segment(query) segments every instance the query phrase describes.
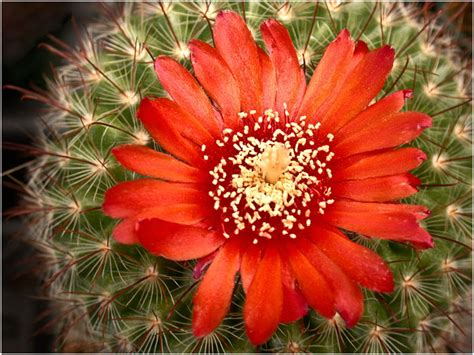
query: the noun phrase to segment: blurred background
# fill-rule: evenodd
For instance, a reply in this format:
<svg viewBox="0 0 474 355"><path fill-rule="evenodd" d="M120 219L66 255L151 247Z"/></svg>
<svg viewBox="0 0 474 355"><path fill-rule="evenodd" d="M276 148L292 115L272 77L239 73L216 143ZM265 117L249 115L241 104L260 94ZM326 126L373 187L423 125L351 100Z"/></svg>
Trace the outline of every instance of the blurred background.
<svg viewBox="0 0 474 355"><path fill-rule="evenodd" d="M40 43L49 41L48 34L57 37L69 44L74 44L76 40L72 24L72 17L80 24L84 25L94 20L100 12L102 5L98 3L39 3L15 3L2 3L2 67L3 85L14 85L27 88L33 84L39 87L44 87L43 75L50 73L50 67L62 63L59 59L43 48L37 47ZM22 231L20 219L4 217L2 229L3 234L2 243L3 250L2 259L3 266L2 311L3 335L2 352L49 352L52 348L53 335L50 329L44 327L47 322L47 301L40 299L41 291L38 279L32 270L31 249L15 237ZM34 140L39 104L29 101L21 101L20 93L10 90L2 90L2 141L7 144L12 142L28 145ZM472 51L472 6L470 2L456 18L455 26L463 33L460 45L468 51ZM3 172L7 172L31 159L25 152L7 149L2 149ZM2 197L3 211L10 211L21 198L19 192L5 178ZM432 3L431 12L445 6L447 17L458 12L465 3ZM12 175L20 181L25 181L24 170L20 170Z"/></svg>

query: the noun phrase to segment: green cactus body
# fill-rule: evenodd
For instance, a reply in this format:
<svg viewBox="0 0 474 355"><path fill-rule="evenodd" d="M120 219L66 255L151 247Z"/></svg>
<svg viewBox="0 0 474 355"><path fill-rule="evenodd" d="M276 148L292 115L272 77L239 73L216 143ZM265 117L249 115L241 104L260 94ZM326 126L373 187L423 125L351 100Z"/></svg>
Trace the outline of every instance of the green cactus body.
<svg viewBox="0 0 474 355"><path fill-rule="evenodd" d="M72 49L56 44L58 51L67 53L67 61L48 82L48 91L32 97L48 104L47 125L37 146L44 154L32 163L25 201L35 211L28 215L32 239L43 261L44 281L54 309L58 335L57 350L64 350L74 343L78 349L98 351L189 352L250 352L254 351L299 352L411 352L456 350L455 340L462 334L461 318L469 311L471 280L471 135L470 72L455 44L455 33L435 16L425 18L418 6L400 3L213 2L209 3L147 3L110 6L104 21L89 27L78 48ZM354 38L363 39L371 49L388 43L397 51L394 68L379 98L395 90L412 89L415 97L407 102L404 110L425 112L433 117L433 126L412 144L427 152L428 159L415 173L422 181L421 190L408 201L428 206L432 213L424 223L436 242L436 248L418 252L407 245L350 235L361 243L373 249L388 262L396 280L396 290L388 295L365 290L365 311L360 323L348 330L339 315L328 321L312 311L300 321L280 327L267 343L256 349L246 339L241 313L244 298L242 287L237 285L230 312L221 325L209 336L197 340L191 333L191 310L196 281L193 275L194 263L175 263L149 254L142 247L121 245L112 239L111 232L117 222L101 212L104 191L117 183L138 177L121 167L110 154L111 148L124 143L146 144L159 150L135 116L140 99L147 96L166 96L153 70L153 59L162 54L173 56L191 71L187 42L194 37L212 44L211 26L220 9L234 9L245 18L256 39L260 42L259 23L274 16L288 28L308 80L328 45L342 29L348 28Z"/></svg>

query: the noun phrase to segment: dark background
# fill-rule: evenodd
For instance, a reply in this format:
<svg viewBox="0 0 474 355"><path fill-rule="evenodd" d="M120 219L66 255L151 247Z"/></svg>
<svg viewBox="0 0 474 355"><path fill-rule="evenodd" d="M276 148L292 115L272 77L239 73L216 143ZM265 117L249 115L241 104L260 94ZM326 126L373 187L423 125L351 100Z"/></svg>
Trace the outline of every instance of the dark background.
<svg viewBox="0 0 474 355"><path fill-rule="evenodd" d="M84 25L93 20L101 10L101 3L36 3L2 3L2 65L3 85L15 85L27 88L32 83L41 87L44 83L42 76L48 73L50 65L60 64L60 60L44 49L38 48L38 44L48 41L47 35L51 34L70 44L76 42L72 25L72 16L80 24ZM21 220L4 217L3 221L2 256L2 275L3 279L2 300L3 352L50 352L53 337L52 332L47 330L38 331L45 322L41 318L47 308L47 301L40 299L39 280L31 270L31 250L15 236L21 232ZM10 90L2 90L2 114L3 120L2 141L29 144L35 135L35 124L38 119L37 113L38 104L30 101L20 101L20 93ZM30 159L24 152L2 149L3 172L11 169ZM458 19L464 35L463 45L470 49L472 35L471 12L471 3ZM19 193L8 186L5 178L2 193L3 211L11 210L20 199ZM24 171L20 171L13 176L25 182ZM459 7L455 4L451 4L453 14ZM443 3L435 3L434 7L444 6Z"/></svg>
<svg viewBox="0 0 474 355"><path fill-rule="evenodd" d="M96 15L100 12L102 5L98 3L2 3L2 67L3 85L14 85L27 88L32 84L44 86L43 75L47 74L51 65L60 64L59 59L38 45L43 42L48 42L47 34L51 34L70 44L75 43L75 36L72 24L72 17L81 25L93 20ZM47 321L41 318L47 309L48 303L40 298L39 281L33 272L31 250L25 243L20 242L16 234L21 233L21 220L5 216L3 220L2 233L3 262L2 275L3 279L2 298L2 352L51 352L53 338L52 331L46 330L36 333ZM38 119L37 110L40 105L31 101L22 101L19 93L12 90L2 90L2 135L3 147L12 142L30 144L34 138L36 124ZM3 148L2 153L3 172L31 159L25 153ZM4 178L2 193L3 212L11 210L21 198L15 189L9 188L8 178ZM24 171L19 171L14 176L25 182Z"/></svg>

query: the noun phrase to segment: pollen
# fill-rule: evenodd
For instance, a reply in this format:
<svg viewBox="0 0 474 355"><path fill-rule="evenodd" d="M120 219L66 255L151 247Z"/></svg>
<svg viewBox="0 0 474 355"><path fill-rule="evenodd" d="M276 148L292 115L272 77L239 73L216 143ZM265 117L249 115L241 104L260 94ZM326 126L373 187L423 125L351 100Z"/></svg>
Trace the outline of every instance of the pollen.
<svg viewBox="0 0 474 355"><path fill-rule="evenodd" d="M277 237L297 239L298 233L311 226L313 216L324 214L325 209L335 201L331 197L331 189L327 184L333 175L329 165L334 154L329 148L334 135L319 136L319 124L308 124L304 116L292 121L286 111L282 118L277 111L267 110L259 117L253 109L247 113L239 113L243 125L237 130L225 129L222 138L216 141L214 146L201 146L204 159L213 166L210 172L212 189L208 193L213 200L214 209L220 214L225 237L229 238L236 235L245 235L254 244Z"/></svg>

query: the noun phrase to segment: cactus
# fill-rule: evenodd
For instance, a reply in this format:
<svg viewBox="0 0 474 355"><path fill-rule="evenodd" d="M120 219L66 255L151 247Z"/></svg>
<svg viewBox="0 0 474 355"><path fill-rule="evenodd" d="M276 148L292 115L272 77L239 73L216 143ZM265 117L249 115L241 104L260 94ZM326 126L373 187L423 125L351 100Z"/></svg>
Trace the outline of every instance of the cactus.
<svg viewBox="0 0 474 355"><path fill-rule="evenodd" d="M46 292L51 301L57 338L56 350L168 352L400 352L457 351L456 343L467 329L460 323L470 311L471 267L471 81L469 67L456 40L458 34L443 15L412 4L394 3L349 3L329 1L324 3L290 2L129 3L105 6L103 21L88 26L75 49L55 39L43 46L64 58L64 64L56 69L47 81L47 92L20 89L24 96L45 103L44 126L33 150L38 156L30 165L24 200L30 232L26 236L33 245L40 260ZM365 311L357 326L348 329L338 314L330 321L312 312L299 321L280 326L268 342L256 348L247 340L242 320L243 288L237 285L230 312L220 326L208 336L196 339L191 332L192 297L197 283L195 262L176 263L150 254L139 245L121 245L110 236L116 221L104 215L101 209L105 191L119 182L137 178L136 174L122 168L110 154L112 147L126 143L143 144L159 149L135 116L142 97L168 95L157 80L153 65L154 58L161 54L170 55L191 71L188 43L193 37L212 44L212 23L221 9L233 9L243 16L257 41L261 43L259 24L273 16L287 27L297 50L301 66L308 80L327 46L343 28L348 28L354 38L364 40L371 49L388 43L397 51L394 68L378 98L400 89L413 89L414 98L407 101L404 110L424 112L433 117L433 126L410 144L427 152L428 160L414 172L422 181L419 193L405 200L429 207L432 215L422 223L435 240L436 248L418 251L409 246L383 240L373 240L354 234L350 237L374 250L388 262L395 278L395 292L384 295L364 289Z"/></svg>

